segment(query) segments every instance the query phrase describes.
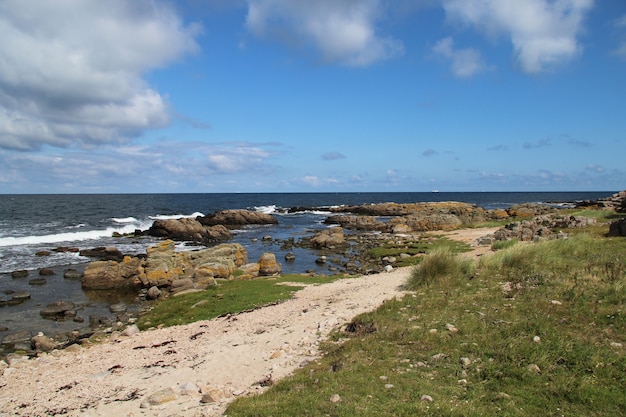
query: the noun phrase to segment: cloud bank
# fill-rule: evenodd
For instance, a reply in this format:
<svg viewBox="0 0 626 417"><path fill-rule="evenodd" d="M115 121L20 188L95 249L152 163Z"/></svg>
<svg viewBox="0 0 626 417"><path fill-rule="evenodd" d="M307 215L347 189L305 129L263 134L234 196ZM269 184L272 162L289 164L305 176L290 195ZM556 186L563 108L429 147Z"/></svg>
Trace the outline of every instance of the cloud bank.
<svg viewBox="0 0 626 417"><path fill-rule="evenodd" d="M380 0L317 0L313 1L293 0L249 0L246 26L255 36L276 40L290 45L314 47L321 54L323 61L350 66L365 66L381 60L389 59L402 54L404 50L402 42L393 38L380 36L376 31L375 22L382 17L383 8Z"/></svg>
<svg viewBox="0 0 626 417"><path fill-rule="evenodd" d="M143 76L150 70L164 66L198 49L195 39L201 29L195 25L185 26L173 10L163 4L147 0L110 0L105 2L97 0L40 0L34 8L32 2L21 0L5 0L0 3L0 36L3 45L0 49L0 148L19 150L37 149L43 145L62 147L78 144L87 145L122 142L146 129L162 127L169 123L170 117L167 100L145 82Z"/></svg>
<svg viewBox="0 0 626 417"><path fill-rule="evenodd" d="M474 27L492 36L503 35L509 38L514 48L516 60L523 72L530 73L540 73L577 56L583 50L576 37L583 31L583 23L585 16L593 6L594 0L523 0L443 0L443 6L449 19L455 22Z"/></svg>

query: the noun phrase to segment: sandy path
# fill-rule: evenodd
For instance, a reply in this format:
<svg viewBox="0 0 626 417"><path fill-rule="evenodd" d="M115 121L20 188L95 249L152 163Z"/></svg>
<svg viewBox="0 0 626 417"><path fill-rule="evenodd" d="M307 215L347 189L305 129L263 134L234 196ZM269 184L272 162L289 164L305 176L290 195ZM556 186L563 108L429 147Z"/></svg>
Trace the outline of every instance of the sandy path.
<svg viewBox="0 0 626 417"><path fill-rule="evenodd" d="M271 377L273 381L284 377L307 362L319 356L319 344L335 328L350 321L354 316L377 308L383 301L403 295L401 287L411 270L404 268L385 273L350 279L344 279L328 284L307 287L296 293L294 298L280 304L233 316L164 329L142 332L129 337L112 338L107 342L87 348L62 351L12 364L0 377L0 416L47 416L54 415L89 416L213 416L222 414L227 404L238 396L263 391L257 383ZM492 231L486 229L449 232L450 238L469 242Z"/></svg>

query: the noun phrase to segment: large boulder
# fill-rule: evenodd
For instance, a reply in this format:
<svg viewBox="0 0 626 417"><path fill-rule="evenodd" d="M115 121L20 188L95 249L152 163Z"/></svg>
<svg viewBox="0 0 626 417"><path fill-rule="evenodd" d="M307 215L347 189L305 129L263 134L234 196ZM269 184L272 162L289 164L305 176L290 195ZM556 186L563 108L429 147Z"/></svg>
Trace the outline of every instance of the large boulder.
<svg viewBox="0 0 626 417"><path fill-rule="evenodd" d="M232 236L226 227L219 225L215 225L211 227L207 227L195 219L189 218L184 218L180 219L176 219L156 220L146 233L151 236L159 237L177 240L201 242L213 242L230 239Z"/></svg>
<svg viewBox="0 0 626 417"><path fill-rule="evenodd" d="M324 223L329 224L337 224L344 228L355 230L369 230L373 231L380 230L384 230L387 226L383 223L378 221L376 216L360 215L331 215L325 219Z"/></svg>
<svg viewBox="0 0 626 417"><path fill-rule="evenodd" d="M277 262L274 254L270 253L263 253L258 261L259 267L258 276L271 276L275 275L280 274L282 269L281 265Z"/></svg>
<svg viewBox="0 0 626 417"><path fill-rule="evenodd" d="M345 238L343 230L341 227L335 227L326 229L316 233L314 237L311 240L311 247L319 249L325 249L334 248L341 245L345 244Z"/></svg>
<svg viewBox="0 0 626 417"><path fill-rule="evenodd" d="M126 256L122 262L110 261L97 261L89 263L85 269L81 281L82 287L85 289L94 290L139 288L143 286L142 276L144 275L143 261L139 258Z"/></svg>
<svg viewBox="0 0 626 417"><path fill-rule="evenodd" d="M79 252L81 256L96 258L100 260L106 261L108 260L120 262L124 256L118 248L114 247L96 247L98 248L84 249Z"/></svg>
<svg viewBox="0 0 626 417"><path fill-rule="evenodd" d="M395 230L396 226L404 225L409 227L412 231L417 232L433 231L442 230L446 231L455 229L463 224L462 220L457 216L453 214L440 213L423 215L419 213L415 213L410 215L398 218L391 219L388 224L391 231Z"/></svg>
<svg viewBox="0 0 626 417"><path fill-rule="evenodd" d="M198 222L205 226L210 226L221 225L230 228L248 225L271 225L278 224L278 221L272 216L268 214L256 211L242 210L223 210L212 214L197 218Z"/></svg>

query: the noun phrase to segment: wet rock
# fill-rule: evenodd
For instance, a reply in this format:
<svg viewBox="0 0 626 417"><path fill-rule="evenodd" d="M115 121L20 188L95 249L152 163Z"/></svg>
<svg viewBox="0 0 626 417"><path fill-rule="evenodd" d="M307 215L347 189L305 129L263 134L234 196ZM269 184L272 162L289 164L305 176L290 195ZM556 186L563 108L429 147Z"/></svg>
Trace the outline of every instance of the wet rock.
<svg viewBox="0 0 626 417"><path fill-rule="evenodd" d="M25 301L31 298L31 294L29 292L23 291L18 291L11 294L11 300L15 303L20 303ZM10 301L9 304L11 304Z"/></svg>
<svg viewBox="0 0 626 417"><path fill-rule="evenodd" d="M183 218L181 219L175 219L159 220L155 221L146 233L151 236L177 240L201 242L212 242L229 239L232 235L225 226L221 225L207 226L192 218Z"/></svg>
<svg viewBox="0 0 626 417"><path fill-rule="evenodd" d="M19 349L30 350L31 348L31 341L32 335L30 331L24 330L4 336L0 344L5 347L12 350L21 350Z"/></svg>
<svg viewBox="0 0 626 417"><path fill-rule="evenodd" d="M29 285L37 286L40 285L44 285L47 283L47 279L45 278L37 278L29 280Z"/></svg>
<svg viewBox="0 0 626 417"><path fill-rule="evenodd" d="M75 269L66 269L64 272L64 278L66 279L75 280L79 280L81 279L83 274Z"/></svg>
<svg viewBox="0 0 626 417"><path fill-rule="evenodd" d="M296 258L293 252L288 252L285 256L285 260L288 262L292 262L295 261Z"/></svg>
<svg viewBox="0 0 626 417"><path fill-rule="evenodd" d="M334 248L341 245L345 244L345 238L344 233L342 228L338 227L335 227L318 232L311 240L311 247L319 249L325 249Z"/></svg>
<svg viewBox="0 0 626 417"><path fill-rule="evenodd" d="M65 317L66 313L75 311L75 304L71 302L67 301L57 301L48 305L40 310L40 315L45 318L58 318Z"/></svg>
<svg viewBox="0 0 626 417"><path fill-rule="evenodd" d="M116 314L124 312L128 309L127 308L126 304L122 303L117 303L109 306L109 311L114 314Z"/></svg>
<svg viewBox="0 0 626 417"><path fill-rule="evenodd" d="M230 228L234 227L238 227L246 225L274 225L279 223L272 215L256 211L242 210L224 210L198 218L196 219L203 225L207 226L222 225Z"/></svg>
<svg viewBox="0 0 626 417"><path fill-rule="evenodd" d="M36 256L41 257L45 257L50 256L51 253L48 251L37 251L35 254Z"/></svg>
<svg viewBox="0 0 626 417"><path fill-rule="evenodd" d="M43 268L39 270L39 275L42 276L50 276L55 275L54 271L51 269L47 268Z"/></svg>
<svg viewBox="0 0 626 417"><path fill-rule="evenodd" d="M29 273L29 271L27 270L16 270L18 271L13 271L12 274L11 273L13 279L25 278L28 277Z"/></svg>
<svg viewBox="0 0 626 417"><path fill-rule="evenodd" d="M115 261L119 262L123 260L124 256L118 248L114 247L98 247L91 249L85 249L80 251L81 256L96 258L100 260L107 261Z"/></svg>

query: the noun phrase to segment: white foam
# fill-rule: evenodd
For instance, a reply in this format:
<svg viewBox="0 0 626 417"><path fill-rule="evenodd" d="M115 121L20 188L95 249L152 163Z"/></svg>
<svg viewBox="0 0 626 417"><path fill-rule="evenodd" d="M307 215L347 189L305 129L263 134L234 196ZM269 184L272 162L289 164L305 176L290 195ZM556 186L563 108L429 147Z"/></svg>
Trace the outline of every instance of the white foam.
<svg viewBox="0 0 626 417"><path fill-rule="evenodd" d="M275 205L272 205L268 206L256 206L254 207L255 211L267 214L272 214L276 212L277 208L277 206Z"/></svg>
<svg viewBox="0 0 626 417"><path fill-rule="evenodd" d="M124 218L112 218L112 221L120 224L135 223L139 221L136 218L132 217L128 217Z"/></svg>
<svg viewBox="0 0 626 417"><path fill-rule="evenodd" d="M149 216L150 219L155 220L169 220L176 219L189 218L204 217L204 214L200 212L195 212L189 215L180 214L170 215L161 215Z"/></svg>

